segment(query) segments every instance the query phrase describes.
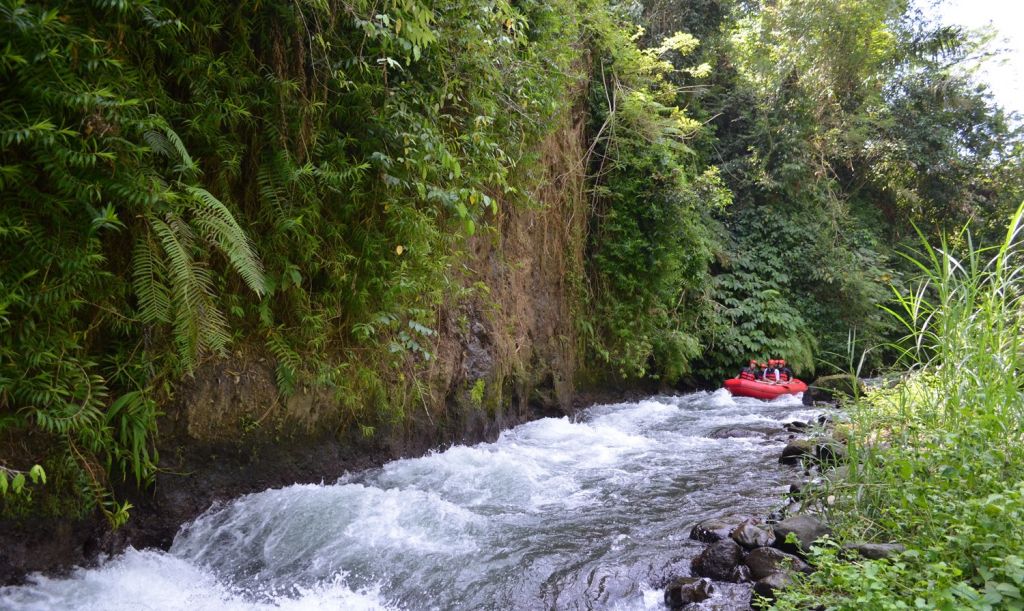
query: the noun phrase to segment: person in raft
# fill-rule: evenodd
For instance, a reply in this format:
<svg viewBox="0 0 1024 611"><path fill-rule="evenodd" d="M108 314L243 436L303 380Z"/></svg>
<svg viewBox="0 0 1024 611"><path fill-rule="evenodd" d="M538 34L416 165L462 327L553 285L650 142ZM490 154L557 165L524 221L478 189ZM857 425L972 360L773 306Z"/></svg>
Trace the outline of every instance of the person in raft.
<svg viewBox="0 0 1024 611"><path fill-rule="evenodd" d="M766 362L761 362L751 359L736 377L738 379L748 380L776 384L780 383L784 384L793 380L793 373L784 359L770 359Z"/></svg>
<svg viewBox="0 0 1024 611"><path fill-rule="evenodd" d="M749 361L748 366L742 368L741 373L736 377L739 379L749 380L753 381L757 379L760 372L757 361L753 359Z"/></svg>
<svg viewBox="0 0 1024 611"><path fill-rule="evenodd" d="M770 359L763 375L764 381L777 384L780 383L784 384L790 382L793 378L793 373L784 359Z"/></svg>

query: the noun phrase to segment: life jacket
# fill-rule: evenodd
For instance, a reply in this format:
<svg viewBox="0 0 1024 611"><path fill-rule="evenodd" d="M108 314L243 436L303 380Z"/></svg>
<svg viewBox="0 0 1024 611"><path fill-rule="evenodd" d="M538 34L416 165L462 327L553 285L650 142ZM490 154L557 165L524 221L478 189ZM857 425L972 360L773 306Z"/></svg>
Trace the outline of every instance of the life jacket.
<svg viewBox="0 0 1024 611"><path fill-rule="evenodd" d="M755 380L755 374L748 369L744 369L740 375L740 379L747 380Z"/></svg>
<svg viewBox="0 0 1024 611"><path fill-rule="evenodd" d="M790 377L789 374L784 371L782 372L781 373L781 381L786 382L790 381Z"/></svg>

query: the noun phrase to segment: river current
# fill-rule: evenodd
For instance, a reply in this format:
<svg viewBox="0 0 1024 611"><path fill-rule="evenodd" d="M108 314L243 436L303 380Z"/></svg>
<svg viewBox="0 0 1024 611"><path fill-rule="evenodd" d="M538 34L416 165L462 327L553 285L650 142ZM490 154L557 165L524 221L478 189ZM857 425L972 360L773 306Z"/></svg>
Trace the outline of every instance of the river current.
<svg viewBox="0 0 1024 611"><path fill-rule="evenodd" d="M811 416L795 396L768 402L733 397L722 390L677 396L657 396L634 403L594 406L571 418L537 420L506 431L494 443L455 447L418 458L393 461L376 470L341 476L337 482L294 486L247 495L213 508L180 530L170 551L130 550L90 569L78 569L65 579L35 576L27 586L0 588L0 608L15 610L83 609L110 610L319 609L664 609L660 587L668 576L688 574L689 561L702 547L687 536L698 520L730 513L765 514L778 506L794 471L776 464L783 441L759 433L780 428L782 423ZM747 586L722 586L703 608L733 609L747 599Z"/></svg>

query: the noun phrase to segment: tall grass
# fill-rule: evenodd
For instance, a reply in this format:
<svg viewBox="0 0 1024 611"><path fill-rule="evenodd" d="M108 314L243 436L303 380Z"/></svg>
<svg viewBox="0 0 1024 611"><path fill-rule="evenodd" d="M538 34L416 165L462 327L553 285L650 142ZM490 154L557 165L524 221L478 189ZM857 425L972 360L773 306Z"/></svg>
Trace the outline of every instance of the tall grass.
<svg viewBox="0 0 1024 611"><path fill-rule="evenodd" d="M1024 203L1013 216L1002 243L978 247L966 230L934 247L923 240L923 251L910 259L921 273L914 291L896 295L889 311L908 331L900 345L902 378L895 386L870 392L852 407L849 437L851 461L847 475L835 477L821 504L835 525L839 542L874 540L904 542L908 551L888 561L843 560L838 543L827 544L815 553L819 571L778 601L776 608L797 609L812 603L840 609L1024 609L1024 376L1021 332L1024 319L1024 271L1021 266Z"/></svg>

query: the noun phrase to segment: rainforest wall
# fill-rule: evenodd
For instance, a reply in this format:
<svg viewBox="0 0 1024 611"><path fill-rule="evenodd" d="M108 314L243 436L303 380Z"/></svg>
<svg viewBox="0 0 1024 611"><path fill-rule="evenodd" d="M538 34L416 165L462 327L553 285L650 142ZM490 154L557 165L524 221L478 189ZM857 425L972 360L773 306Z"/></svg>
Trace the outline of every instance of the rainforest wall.
<svg viewBox="0 0 1024 611"><path fill-rule="evenodd" d="M784 356L806 375L860 351L878 366L894 333L877 309L906 270L897 250L915 228L934 234L952 221L995 227L1023 193L1020 132L963 68L980 47L968 33L936 26L902 2L829 0L613 2L609 0L277 0L248 4L160 0L0 1L0 405L0 498L6 554L0 561L4 578L133 542L165 545L179 524L221 497L296 481L312 481L447 443L483 439L539 413L568 413L582 392L706 384L750 357Z"/></svg>
<svg viewBox="0 0 1024 611"><path fill-rule="evenodd" d="M595 146L617 130L614 107L593 115L605 97L630 111L622 125L664 142L654 148L679 194L688 189L672 160L694 127L673 105L674 91L661 77L671 66L635 45L633 15L602 2L268 2L244 7L215 2L1 3L0 26L4 30L0 234L0 389L5 580L125 544L167 544L178 525L218 499L272 485L319 479L447 443L483 439L543 411L568 412L579 380L596 388L613 368L582 356L603 331L584 312L596 299L584 261L593 214L589 173L597 154L612 169L612 156ZM702 203L692 196L666 209L691 215ZM592 91L595 74L602 75L600 96Z"/></svg>

